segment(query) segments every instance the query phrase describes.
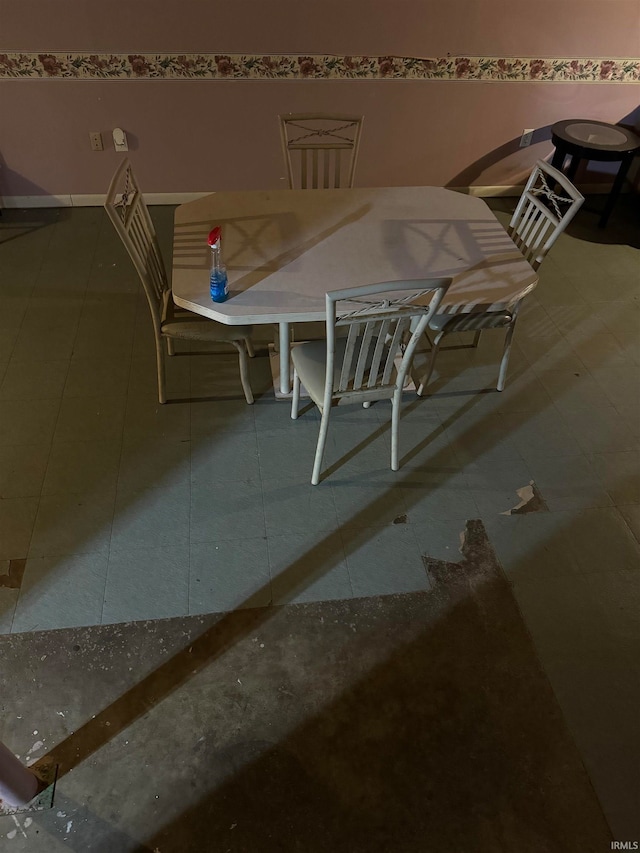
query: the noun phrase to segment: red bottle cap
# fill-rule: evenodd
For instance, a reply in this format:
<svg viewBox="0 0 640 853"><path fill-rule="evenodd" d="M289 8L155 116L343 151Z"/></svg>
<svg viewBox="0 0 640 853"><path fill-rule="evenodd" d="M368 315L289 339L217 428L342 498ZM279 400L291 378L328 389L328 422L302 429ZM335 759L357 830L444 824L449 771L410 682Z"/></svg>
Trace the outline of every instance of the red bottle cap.
<svg viewBox="0 0 640 853"><path fill-rule="evenodd" d="M213 246L220 240L221 236L221 227L216 225L211 231L208 236L208 240L207 241L209 246Z"/></svg>

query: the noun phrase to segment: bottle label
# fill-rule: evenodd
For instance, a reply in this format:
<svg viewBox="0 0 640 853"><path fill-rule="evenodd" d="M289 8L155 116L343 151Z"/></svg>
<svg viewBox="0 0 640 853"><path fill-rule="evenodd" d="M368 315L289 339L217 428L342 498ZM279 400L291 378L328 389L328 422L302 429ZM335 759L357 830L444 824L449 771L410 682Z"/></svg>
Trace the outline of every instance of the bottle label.
<svg viewBox="0 0 640 853"><path fill-rule="evenodd" d="M228 296L228 280L225 272L212 273L210 279L210 292L212 300L216 302L222 302L226 300Z"/></svg>

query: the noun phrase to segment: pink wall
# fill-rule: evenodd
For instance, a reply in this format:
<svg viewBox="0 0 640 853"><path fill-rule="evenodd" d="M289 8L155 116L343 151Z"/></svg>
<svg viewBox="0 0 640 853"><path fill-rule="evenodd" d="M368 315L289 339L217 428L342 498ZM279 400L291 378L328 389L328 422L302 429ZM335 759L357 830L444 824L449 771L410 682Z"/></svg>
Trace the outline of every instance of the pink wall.
<svg viewBox="0 0 640 853"><path fill-rule="evenodd" d="M3 49L36 51L81 50L124 52L178 52L390 54L421 56L455 54L491 55L632 57L640 54L640 5L637 0L267 0L127 0L110 0L101 4L81 0L0 0L1 40Z"/></svg>
<svg viewBox="0 0 640 853"><path fill-rule="evenodd" d="M102 194L120 157L111 147L110 129L121 125L129 135L132 160L148 193L279 187L284 179L277 124L277 113L320 110L364 113L365 123L356 182L360 186L416 184L493 186L518 183L536 159L552 151L547 127L558 119L574 116L617 122L631 114L638 104L638 87L629 84L418 81L380 80L335 81L3 80L0 89L0 195ZM237 0L233 2L140 0L134 3L116 0L100 5L73 0L0 0L0 51L169 52L317 53L432 56L448 55L626 57L640 54L640 2L636 0L433 0L313 0ZM538 144L520 151L516 142L525 127L537 128ZM89 151L88 132L102 130L107 149L100 153Z"/></svg>

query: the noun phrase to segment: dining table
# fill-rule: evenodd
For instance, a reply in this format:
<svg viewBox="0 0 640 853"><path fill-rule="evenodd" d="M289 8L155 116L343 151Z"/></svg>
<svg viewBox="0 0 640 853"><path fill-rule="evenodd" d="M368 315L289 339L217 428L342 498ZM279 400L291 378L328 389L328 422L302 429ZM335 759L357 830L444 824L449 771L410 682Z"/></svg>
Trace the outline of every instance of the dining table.
<svg viewBox="0 0 640 853"><path fill-rule="evenodd" d="M535 288L538 278L487 204L479 197L440 187L414 186L342 189L223 191L209 194L180 205L175 209L172 270L172 294L176 305L225 324L277 324L279 328L279 397L290 394L290 323L326 320L326 291L378 282L448 277L453 279L438 312L451 314L510 309ZM222 227L221 252L228 271L229 295L225 302L212 302L209 288L210 248L206 240L214 225Z"/></svg>

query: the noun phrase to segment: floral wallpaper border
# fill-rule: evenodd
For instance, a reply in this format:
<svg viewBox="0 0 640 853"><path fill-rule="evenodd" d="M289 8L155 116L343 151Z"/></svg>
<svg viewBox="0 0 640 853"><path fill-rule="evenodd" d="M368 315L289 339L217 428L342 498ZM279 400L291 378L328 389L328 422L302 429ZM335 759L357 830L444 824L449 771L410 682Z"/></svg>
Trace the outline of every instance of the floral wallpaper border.
<svg viewBox="0 0 640 853"><path fill-rule="evenodd" d="M60 79L105 80L160 79L182 80L335 79L372 79L543 82L640 83L640 59L452 57L422 58L389 56L275 55L221 54L144 54L26 53L0 53L0 79Z"/></svg>

